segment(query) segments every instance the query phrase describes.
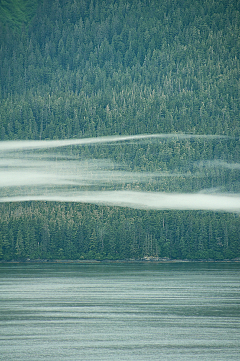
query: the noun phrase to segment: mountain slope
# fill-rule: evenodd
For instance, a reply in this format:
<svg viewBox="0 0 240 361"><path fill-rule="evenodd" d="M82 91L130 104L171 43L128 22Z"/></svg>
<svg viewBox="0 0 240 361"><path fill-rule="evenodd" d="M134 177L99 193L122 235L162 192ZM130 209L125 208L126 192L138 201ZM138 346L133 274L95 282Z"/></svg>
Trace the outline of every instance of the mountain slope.
<svg viewBox="0 0 240 361"><path fill-rule="evenodd" d="M19 37L12 37L10 32L2 42L1 54L1 89L2 99L0 111L2 122L2 139L29 139L58 138L130 133L181 132L238 135L239 131L239 33L240 18L238 1L188 1L184 2L134 1L129 2L108 0L107 2L89 1L43 1L27 33L23 32Z"/></svg>
<svg viewBox="0 0 240 361"><path fill-rule="evenodd" d="M163 172L157 183L120 184L121 189L142 189L149 191L193 193L208 190L231 192L239 192L239 124L240 104L239 100L240 60L240 2L236 0L189 0L185 1L175 0L162 1L156 0L105 0L45 0L37 2L1 0L0 5L1 12L0 21L0 140L27 139L39 140L90 137L119 134L164 133L184 133L229 136L208 141L202 138L183 140L177 138L167 141L100 147L83 147L80 151L72 148L67 156L75 156L81 159L109 159L115 164L121 164L125 170L143 172ZM149 256L196 259L216 259L240 257L239 238L239 215L209 212L151 211L138 211L122 208L36 202L38 203L1 204L0 253L3 260L34 258L97 258L101 259L138 258ZM2 194L11 190L1 189ZM181 177L174 176L179 172Z"/></svg>
<svg viewBox="0 0 240 361"><path fill-rule="evenodd" d="M24 25L28 25L29 21L33 18L36 13L37 8L38 0L1 0L0 3L0 21L1 21L3 25L7 25L10 28L15 30L20 28Z"/></svg>

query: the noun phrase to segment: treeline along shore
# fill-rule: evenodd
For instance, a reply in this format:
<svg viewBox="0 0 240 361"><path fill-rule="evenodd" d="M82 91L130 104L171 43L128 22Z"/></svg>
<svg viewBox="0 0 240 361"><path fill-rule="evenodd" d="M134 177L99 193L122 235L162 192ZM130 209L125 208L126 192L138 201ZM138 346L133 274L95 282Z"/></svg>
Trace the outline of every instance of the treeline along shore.
<svg viewBox="0 0 240 361"><path fill-rule="evenodd" d="M84 204L33 202L19 203L1 205L2 216L0 221L1 257L5 261L16 260L36 259L63 260L110 260L167 258L172 259L186 259L190 260L205 259L221 260L226 259L234 259L238 257L240 251L239 238L239 216L231 213L206 212L202 211L158 211L136 210L127 208L100 206Z"/></svg>

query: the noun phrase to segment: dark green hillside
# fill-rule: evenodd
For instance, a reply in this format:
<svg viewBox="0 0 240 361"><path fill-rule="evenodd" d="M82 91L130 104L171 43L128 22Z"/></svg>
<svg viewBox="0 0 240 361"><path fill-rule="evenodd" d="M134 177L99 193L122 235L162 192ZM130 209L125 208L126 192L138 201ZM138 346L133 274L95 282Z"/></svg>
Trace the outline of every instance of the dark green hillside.
<svg viewBox="0 0 240 361"><path fill-rule="evenodd" d="M7 26L11 29L18 30L23 26L27 26L31 19L35 16L37 8L38 0L0 0L0 20L3 26Z"/></svg>
<svg viewBox="0 0 240 361"><path fill-rule="evenodd" d="M239 52L240 48L239 35L239 1L157 1L117 1L109 0L105 2L91 1L45 1L40 2L37 13L28 29L17 35L12 35L9 29L3 34L0 58L2 103L0 109L2 128L1 139L28 139L59 138L102 135L107 134L170 132L174 131L199 133L239 135Z"/></svg>
<svg viewBox="0 0 240 361"><path fill-rule="evenodd" d="M174 259L215 259L220 260L228 258L232 259L240 255L240 247L239 240L240 226L239 217L231 214L211 213L212 212L148 211L127 209L114 207L99 207L94 205L57 203L27 203L17 204L5 205L1 207L2 215L0 222L1 258L5 260L18 259L113 259L139 259L145 257L166 257Z"/></svg>
<svg viewBox="0 0 240 361"><path fill-rule="evenodd" d="M197 192L203 189L218 188L222 191L239 192L239 171L237 167L211 166L213 160L228 163L239 163L240 109L239 92L240 70L240 0L164 0L41 0L37 1L11 0L0 3L0 140L25 139L57 139L129 134L156 133L180 133L225 135L231 138L211 141L199 140L182 141L178 139L167 142L125 146L82 149L81 157L109 158L122 164L129 170L183 172L183 178L167 177L153 183L145 184L143 189L170 192ZM0 241L3 259L46 258L140 258L147 255L176 258L232 258L240 256L239 243L239 217L234 215L197 212L150 212L92 206L35 203L31 204L0 205L1 213ZM165 218L167 226L160 228Z"/></svg>

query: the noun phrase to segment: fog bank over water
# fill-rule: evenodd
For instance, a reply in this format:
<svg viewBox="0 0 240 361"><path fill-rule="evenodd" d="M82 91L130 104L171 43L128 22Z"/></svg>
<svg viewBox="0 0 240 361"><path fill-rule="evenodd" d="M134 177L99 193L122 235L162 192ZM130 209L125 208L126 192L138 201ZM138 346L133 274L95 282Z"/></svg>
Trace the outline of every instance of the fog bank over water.
<svg viewBox="0 0 240 361"><path fill-rule="evenodd" d="M184 172L170 169L151 171L130 171L125 169L123 165L108 159L84 159L69 151L71 146L105 145L106 146L120 142L136 141L140 145L142 141L149 142L154 140L179 140L200 139L207 140L228 139L228 137L205 135L171 134L154 134L150 135L114 136L107 137L59 140L27 141L6 141L0 142L0 202L29 201L34 200L68 202L81 202L115 206L120 206L143 209L202 210L240 212L240 193L222 192L213 189L202 189L198 192L187 193L183 190L174 192L146 191L145 185L153 184L157 190L158 183L165 179L171 180L186 179L191 176L196 178L205 176L197 171L194 175L185 168ZM236 171L240 169L239 163L229 163L220 159L202 161L198 164L203 168L223 168ZM62 146L61 154L56 150Z"/></svg>

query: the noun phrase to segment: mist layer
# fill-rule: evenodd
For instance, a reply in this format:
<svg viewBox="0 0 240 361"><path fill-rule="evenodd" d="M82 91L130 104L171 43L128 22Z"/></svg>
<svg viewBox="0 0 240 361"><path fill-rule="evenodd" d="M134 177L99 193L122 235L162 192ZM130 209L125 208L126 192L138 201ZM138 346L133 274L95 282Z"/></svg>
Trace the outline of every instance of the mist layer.
<svg viewBox="0 0 240 361"><path fill-rule="evenodd" d="M184 192L173 192L145 191L146 184L154 183L157 189L158 182L168 178L175 179L191 176L189 172L163 171L146 172L126 171L122 165L116 163L109 159L82 159L63 150L61 154L56 153L57 148L74 146L99 145L120 142L137 141L157 139L210 139L218 139L220 136L204 135L172 134L155 134L151 135L115 136L72 140L36 141L10 141L0 142L0 202L32 201L80 202L145 209L202 210L240 212L240 193L228 193L202 189L198 192L188 193ZM209 160L201 163L206 167L215 167L239 170L239 165L220 160ZM195 177L200 177L198 172Z"/></svg>

